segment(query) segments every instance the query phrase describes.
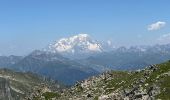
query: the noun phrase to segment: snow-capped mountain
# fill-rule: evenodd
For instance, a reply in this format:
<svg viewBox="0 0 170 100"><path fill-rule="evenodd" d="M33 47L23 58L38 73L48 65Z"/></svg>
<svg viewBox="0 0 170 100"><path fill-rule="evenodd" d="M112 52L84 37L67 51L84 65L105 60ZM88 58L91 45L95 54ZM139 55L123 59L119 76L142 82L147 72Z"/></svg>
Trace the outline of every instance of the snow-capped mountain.
<svg viewBox="0 0 170 100"><path fill-rule="evenodd" d="M91 54L99 53L103 51L102 44L97 41L93 39L87 34L80 34L70 37L66 38L62 38L57 41L56 41L48 46L47 51L55 53L59 53L64 55L72 57L75 56L73 57L79 56L80 58L80 55L84 57Z"/></svg>

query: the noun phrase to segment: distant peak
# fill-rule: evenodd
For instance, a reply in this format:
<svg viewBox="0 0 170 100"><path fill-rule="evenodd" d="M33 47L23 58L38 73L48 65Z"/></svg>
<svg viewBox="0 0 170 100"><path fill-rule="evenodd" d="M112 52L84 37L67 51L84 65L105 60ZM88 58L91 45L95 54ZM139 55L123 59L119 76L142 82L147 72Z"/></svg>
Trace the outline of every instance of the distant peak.
<svg viewBox="0 0 170 100"><path fill-rule="evenodd" d="M80 37L91 37L87 34L81 33L76 36Z"/></svg>
<svg viewBox="0 0 170 100"><path fill-rule="evenodd" d="M73 36L72 36L68 38L68 39L72 41L77 40L82 41L86 41L91 39L89 35L87 34L78 34Z"/></svg>
<svg viewBox="0 0 170 100"><path fill-rule="evenodd" d="M76 54L82 54L100 52L102 51L102 47L100 43L99 43L95 40L91 38L88 34L81 34L83 33L79 34L69 37L65 38L62 38L52 44L49 45L49 47L50 51L55 52Z"/></svg>

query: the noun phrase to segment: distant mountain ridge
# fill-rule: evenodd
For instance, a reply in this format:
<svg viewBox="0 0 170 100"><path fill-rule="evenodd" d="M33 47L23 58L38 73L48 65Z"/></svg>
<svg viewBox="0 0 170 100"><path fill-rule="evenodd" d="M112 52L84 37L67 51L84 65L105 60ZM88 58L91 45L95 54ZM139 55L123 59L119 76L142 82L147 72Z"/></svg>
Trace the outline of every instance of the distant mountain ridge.
<svg viewBox="0 0 170 100"><path fill-rule="evenodd" d="M10 56L0 56L0 68L7 67L9 67L23 59L23 57L21 56L16 56L12 55Z"/></svg>
<svg viewBox="0 0 170 100"><path fill-rule="evenodd" d="M28 72L28 71L40 74L41 75L43 75L59 81L68 85L71 85L75 83L76 81L81 80L95 74L100 73L95 70L87 66L82 65L74 61L72 61L68 59L63 57L59 54L57 53L53 53L36 50L27 56L23 58L20 62L17 63L12 66L11 65L11 69L13 69L17 71Z"/></svg>
<svg viewBox="0 0 170 100"><path fill-rule="evenodd" d="M90 63L94 65L99 65L107 67L112 69L121 70L132 70L141 68L145 66L147 66L151 64L157 64L168 60L169 58L170 60L170 44L165 44L167 45L163 45L145 46L134 46L129 48L121 47L113 50L109 52L103 52L97 55L93 56L90 57L84 60L83 61L83 62Z"/></svg>
<svg viewBox="0 0 170 100"><path fill-rule="evenodd" d="M126 47L122 47L114 48L114 46L109 41L108 43L100 42L91 38L89 35L85 34L79 34L68 38L64 38L57 41L49 45L46 49L40 50L36 50L24 57L16 56L11 56L7 57L3 56L0 56L0 68L8 68L13 69L17 71L27 72L29 71L42 75L53 78L53 79L58 80L66 84L71 85L78 81L93 75L95 75L111 69L116 70L135 70L143 67L152 64L160 63L170 59L170 44L161 45L145 46L132 46L128 48Z"/></svg>

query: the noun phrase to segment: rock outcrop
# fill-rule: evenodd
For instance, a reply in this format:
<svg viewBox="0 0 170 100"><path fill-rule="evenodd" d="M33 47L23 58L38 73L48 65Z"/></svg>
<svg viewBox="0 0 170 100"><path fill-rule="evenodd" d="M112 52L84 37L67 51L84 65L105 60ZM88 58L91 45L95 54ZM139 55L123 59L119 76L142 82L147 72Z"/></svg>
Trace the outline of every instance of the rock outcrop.
<svg viewBox="0 0 170 100"><path fill-rule="evenodd" d="M13 100L12 96L11 95L11 89L9 83L9 81L7 79L3 78L0 77L0 100Z"/></svg>

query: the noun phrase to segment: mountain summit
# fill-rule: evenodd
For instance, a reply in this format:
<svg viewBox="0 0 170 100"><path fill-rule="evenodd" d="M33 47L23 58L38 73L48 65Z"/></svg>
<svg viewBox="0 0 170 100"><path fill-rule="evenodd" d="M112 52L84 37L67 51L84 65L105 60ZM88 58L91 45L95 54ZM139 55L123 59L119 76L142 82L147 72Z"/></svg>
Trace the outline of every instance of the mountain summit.
<svg viewBox="0 0 170 100"><path fill-rule="evenodd" d="M93 39L87 34L80 34L70 37L66 38L62 38L49 45L47 50L54 53L59 53L64 55L75 56L73 57L79 56L80 58L80 55L85 57L86 56L91 54L98 53L102 52L102 45L97 41Z"/></svg>

